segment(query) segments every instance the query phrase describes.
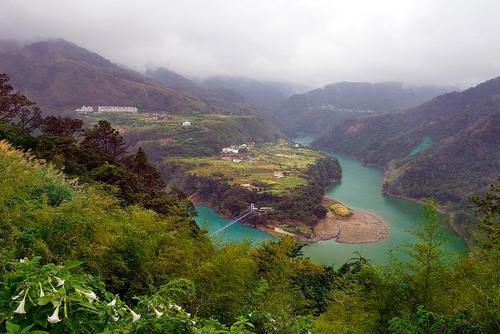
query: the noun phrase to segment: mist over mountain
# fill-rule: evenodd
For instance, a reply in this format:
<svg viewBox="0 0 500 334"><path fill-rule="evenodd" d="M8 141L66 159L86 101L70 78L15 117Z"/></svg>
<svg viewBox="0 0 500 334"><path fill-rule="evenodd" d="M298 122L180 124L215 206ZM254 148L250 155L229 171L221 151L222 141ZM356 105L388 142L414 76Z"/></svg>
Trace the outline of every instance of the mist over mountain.
<svg viewBox="0 0 500 334"><path fill-rule="evenodd" d="M246 90L230 85L219 84L211 80L212 84L197 83L183 76L165 68L159 68L155 70L147 70L146 76L159 82L169 88L185 90L205 103L210 106L210 110L214 112L231 113L246 115L253 115L270 122L276 125L280 123L265 106L257 101L265 100L265 96L269 96L265 89L261 89L253 99ZM263 86L258 81L249 79L243 79L249 82L253 82L255 86ZM280 100L284 99L281 96Z"/></svg>
<svg viewBox="0 0 500 334"><path fill-rule="evenodd" d="M157 111L174 112L186 110L192 110L203 111L208 109L207 105L187 92L168 88L156 82L147 79L139 73L124 69L95 53L89 51L69 42L59 39L34 43L22 46L14 42L5 41L0 44L0 71L8 74L14 87L23 92L30 99L36 102L45 113L58 114L73 110L84 105L125 105L136 106L142 111Z"/></svg>
<svg viewBox="0 0 500 334"><path fill-rule="evenodd" d="M444 94L409 110L369 116L359 119L348 120L344 123L333 128L314 143L314 146L345 152L369 164L373 164L387 169L386 181L384 188L387 193L419 199L433 197L443 203L456 203L479 191L483 191L487 185L494 182L500 171L500 76L464 91Z"/></svg>
<svg viewBox="0 0 500 334"><path fill-rule="evenodd" d="M349 82L342 82L333 84L301 94L290 96L275 109L278 116L287 119L289 127L287 131L290 135L310 134L315 135L323 133L329 128L349 119L356 118L368 114L408 109L441 94L451 91L453 87L421 86L411 86L400 83L393 83L389 82L383 83Z"/></svg>
<svg viewBox="0 0 500 334"><path fill-rule="evenodd" d="M251 78L239 77L217 76L208 78L202 81L200 85L207 88L228 88L236 91L250 101L270 109L277 107L285 98L295 93L299 90L305 89L289 83L267 82L256 80Z"/></svg>

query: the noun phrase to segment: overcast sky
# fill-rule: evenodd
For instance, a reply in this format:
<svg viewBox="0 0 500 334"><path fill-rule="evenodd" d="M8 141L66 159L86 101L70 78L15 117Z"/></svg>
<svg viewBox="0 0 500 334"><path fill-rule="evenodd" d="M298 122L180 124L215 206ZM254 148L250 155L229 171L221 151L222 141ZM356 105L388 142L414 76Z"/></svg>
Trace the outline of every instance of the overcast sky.
<svg viewBox="0 0 500 334"><path fill-rule="evenodd" d="M454 85L466 88L500 75L500 0L213 0L0 0L0 39L34 40L48 38L62 38L99 54L112 61L140 71L161 66L188 77L203 78L216 75L245 76L263 80L291 81L315 87L342 81L399 81L412 84Z"/></svg>

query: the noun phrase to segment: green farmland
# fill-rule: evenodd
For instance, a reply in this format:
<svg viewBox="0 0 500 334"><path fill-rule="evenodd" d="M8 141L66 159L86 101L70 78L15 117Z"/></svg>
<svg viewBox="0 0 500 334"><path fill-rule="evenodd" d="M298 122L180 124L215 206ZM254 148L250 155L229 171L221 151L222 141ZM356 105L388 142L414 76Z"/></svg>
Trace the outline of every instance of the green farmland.
<svg viewBox="0 0 500 334"><path fill-rule="evenodd" d="M209 157L174 158L169 159L165 162L184 166L188 173L199 175L225 179L231 184L238 184L248 188L277 193L281 193L296 186L306 184L306 180L302 177L301 172L309 165L315 163L322 154L284 140L280 140L277 142L258 145L249 145L247 152L235 154L221 154Z"/></svg>

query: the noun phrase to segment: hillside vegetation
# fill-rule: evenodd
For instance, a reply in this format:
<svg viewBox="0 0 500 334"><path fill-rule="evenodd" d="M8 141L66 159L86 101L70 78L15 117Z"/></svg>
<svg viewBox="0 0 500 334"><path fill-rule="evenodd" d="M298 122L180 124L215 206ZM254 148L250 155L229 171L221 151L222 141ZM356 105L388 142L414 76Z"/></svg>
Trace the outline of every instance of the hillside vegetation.
<svg viewBox="0 0 500 334"><path fill-rule="evenodd" d="M214 333L352 333L383 333L496 333L499 329L498 268L498 208L488 204L492 198L498 200L500 189L494 188L486 202L479 198L477 202L485 213L483 246L474 259L451 260L439 248L439 221L431 203L423 214L419 243L398 248L416 261L394 263L388 268L373 268L361 254L337 270L314 264L300 257L300 246L292 238L251 247L250 243L219 245L210 241L204 230L196 233L175 216L163 216L137 206L122 207L118 200L98 187L78 184L67 179L50 166L19 151L2 141L0 145L0 210L2 224L0 243L1 298L0 305L0 328L5 331L30 327L46 333L86 333L90 331L108 333ZM60 300L61 311L50 303ZM84 292L92 303L82 298Z"/></svg>
<svg viewBox="0 0 500 334"><path fill-rule="evenodd" d="M254 84L259 88L255 91L251 88L255 85L248 87L253 94L248 92L248 89L239 89L242 85L237 85L225 84L227 81L219 82L218 80L212 81L212 84L205 84L205 82L198 84L174 72L164 68L159 68L153 71L149 71L145 74L155 80L170 88L183 90L188 92L208 105L211 113L215 113L245 115L251 115L276 125L281 123L272 113L267 110L265 102L272 103L273 98L279 98L280 94L276 95L268 91L269 86L261 87L258 82ZM241 82L238 80L230 80L231 83L235 82Z"/></svg>
<svg viewBox="0 0 500 334"><path fill-rule="evenodd" d="M355 120L350 120L335 128L315 142L313 146L345 152L360 159L365 163L376 165L387 169L384 191L393 195L410 197L415 199L434 198L444 204L449 204L456 209L464 209L467 205L467 197L486 190L488 185L494 181L500 172L500 122L500 78L496 78L460 93L445 94L407 111L375 115ZM475 228L472 222L466 226L469 231Z"/></svg>
<svg viewBox="0 0 500 334"><path fill-rule="evenodd" d="M234 115L230 116L218 114L189 114L183 115L149 114L129 115L109 114L79 115L88 124L94 124L103 119L109 121L121 131L128 146L137 148L142 147L158 167L165 157L191 157L210 156L219 153L222 147L237 143L255 142L260 143L275 140L281 136L278 130L267 123L252 116L242 116ZM190 122L189 127L181 124L186 121Z"/></svg>

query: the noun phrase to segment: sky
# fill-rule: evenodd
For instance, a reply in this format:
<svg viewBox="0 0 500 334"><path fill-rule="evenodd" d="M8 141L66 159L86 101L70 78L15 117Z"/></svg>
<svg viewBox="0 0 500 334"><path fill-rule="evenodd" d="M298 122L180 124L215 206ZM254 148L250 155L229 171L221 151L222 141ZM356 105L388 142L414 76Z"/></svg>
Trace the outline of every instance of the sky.
<svg viewBox="0 0 500 334"><path fill-rule="evenodd" d="M214 0L0 0L0 39L35 41L50 38L62 38L101 55L115 63L140 71L164 67L190 78L202 79L218 75L251 77L259 80L292 82L313 87L344 81L384 82L391 81L411 84L448 85L466 88L500 75L500 0Z"/></svg>

